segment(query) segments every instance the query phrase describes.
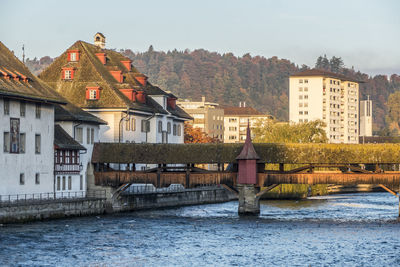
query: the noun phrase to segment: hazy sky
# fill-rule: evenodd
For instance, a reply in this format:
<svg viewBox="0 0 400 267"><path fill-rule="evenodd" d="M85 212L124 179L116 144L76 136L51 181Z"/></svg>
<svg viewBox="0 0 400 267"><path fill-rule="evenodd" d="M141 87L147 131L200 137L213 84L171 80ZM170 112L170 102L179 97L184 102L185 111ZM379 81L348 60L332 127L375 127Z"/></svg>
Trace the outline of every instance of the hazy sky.
<svg viewBox="0 0 400 267"><path fill-rule="evenodd" d="M94 1L82 0L57 1L53 0L0 0L0 40L20 57L22 53L21 46L25 44L27 57L57 56L77 40L92 42L94 34L99 31L105 34L108 48L129 48L135 51L146 51L151 44L155 50L178 50L202 48L222 53L232 52L238 57L246 53L268 57L275 56L288 59L300 65L305 64L313 66L317 57L322 54L341 56L347 67L354 67L370 74L382 73L387 74L400 73L400 0L394 0L290 0L237 1L211 0L189 1L190 0L138 1L98 0Z"/></svg>

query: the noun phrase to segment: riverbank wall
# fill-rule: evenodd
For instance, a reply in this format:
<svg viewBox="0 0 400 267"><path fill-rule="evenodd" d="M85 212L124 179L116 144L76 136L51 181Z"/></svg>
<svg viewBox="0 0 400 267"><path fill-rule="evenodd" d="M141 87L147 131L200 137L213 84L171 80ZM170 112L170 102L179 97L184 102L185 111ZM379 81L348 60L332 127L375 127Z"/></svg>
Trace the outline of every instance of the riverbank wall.
<svg viewBox="0 0 400 267"><path fill-rule="evenodd" d="M131 193L121 194L119 198L113 203L113 212L135 211L138 210L153 209L177 207L183 206L209 204L226 202L237 199L236 195L222 187L212 187L210 188L188 189L178 192L170 192L138 193L133 194Z"/></svg>
<svg viewBox="0 0 400 267"><path fill-rule="evenodd" d="M16 202L4 203L0 202L0 224L13 223L18 223L42 220L62 218L70 217L83 216L103 214L105 211L106 202L105 198L87 199L88 198L76 199L73 198L69 199L34 200L29 200Z"/></svg>

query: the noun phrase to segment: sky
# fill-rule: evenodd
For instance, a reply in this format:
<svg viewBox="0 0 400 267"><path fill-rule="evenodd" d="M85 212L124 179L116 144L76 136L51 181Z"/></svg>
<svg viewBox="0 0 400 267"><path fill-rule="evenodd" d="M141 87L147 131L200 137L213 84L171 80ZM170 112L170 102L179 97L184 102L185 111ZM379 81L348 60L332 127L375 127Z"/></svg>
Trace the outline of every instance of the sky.
<svg viewBox="0 0 400 267"><path fill-rule="evenodd" d="M102 32L106 37L106 47L120 49L128 48L136 52L146 51L151 44L155 50L193 50L201 48L221 53L233 52L237 57L249 53L253 56L260 55L268 58L274 56L287 59L299 65L303 64L314 66L317 56L326 54L328 58L335 56L342 57L346 66L355 68L371 75L400 73L400 0L246 0L203 0L199 1L173 0L120 1L116 0L71 0L67 1L45 0L0 0L0 40L21 59L23 43L27 58L47 56L57 57L77 40L92 42L95 32Z"/></svg>

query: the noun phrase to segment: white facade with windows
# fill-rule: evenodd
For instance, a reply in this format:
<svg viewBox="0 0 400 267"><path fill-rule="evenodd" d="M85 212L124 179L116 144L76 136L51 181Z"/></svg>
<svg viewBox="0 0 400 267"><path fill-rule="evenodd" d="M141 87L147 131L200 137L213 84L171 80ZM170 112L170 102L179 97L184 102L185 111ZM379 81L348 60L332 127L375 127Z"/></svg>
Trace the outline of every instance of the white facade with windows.
<svg viewBox="0 0 400 267"><path fill-rule="evenodd" d="M0 98L0 112L1 116L0 125L0 132L2 136L0 139L1 146L0 157L0 167L1 171L0 175L2 186L0 186L0 195L23 194L28 194L48 192L53 192L54 188L54 177L53 173L54 167L54 152L53 148L54 134L54 106L36 102L24 101L8 98Z"/></svg>
<svg viewBox="0 0 400 267"><path fill-rule="evenodd" d="M307 76L307 71L300 75L294 75L290 77L289 108L289 121L296 123L300 123L318 120L324 121L326 125L325 130L330 143L358 143L358 123L359 119L358 114L358 107L359 83L334 75L329 75L317 70L308 70L312 75ZM316 71L321 72L320 75L314 75Z"/></svg>
<svg viewBox="0 0 400 267"><path fill-rule="evenodd" d="M360 101L360 136L372 136L372 100L367 99L369 100L366 100Z"/></svg>

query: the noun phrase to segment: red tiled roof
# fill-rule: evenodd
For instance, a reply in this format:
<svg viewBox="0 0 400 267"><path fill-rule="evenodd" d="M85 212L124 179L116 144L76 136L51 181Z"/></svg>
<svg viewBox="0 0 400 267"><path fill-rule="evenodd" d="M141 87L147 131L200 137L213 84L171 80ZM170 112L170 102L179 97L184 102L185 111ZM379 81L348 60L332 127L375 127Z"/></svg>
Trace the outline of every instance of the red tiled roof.
<svg viewBox="0 0 400 267"><path fill-rule="evenodd" d="M224 115L264 115L264 114L255 109L251 107L223 107L224 111Z"/></svg>

